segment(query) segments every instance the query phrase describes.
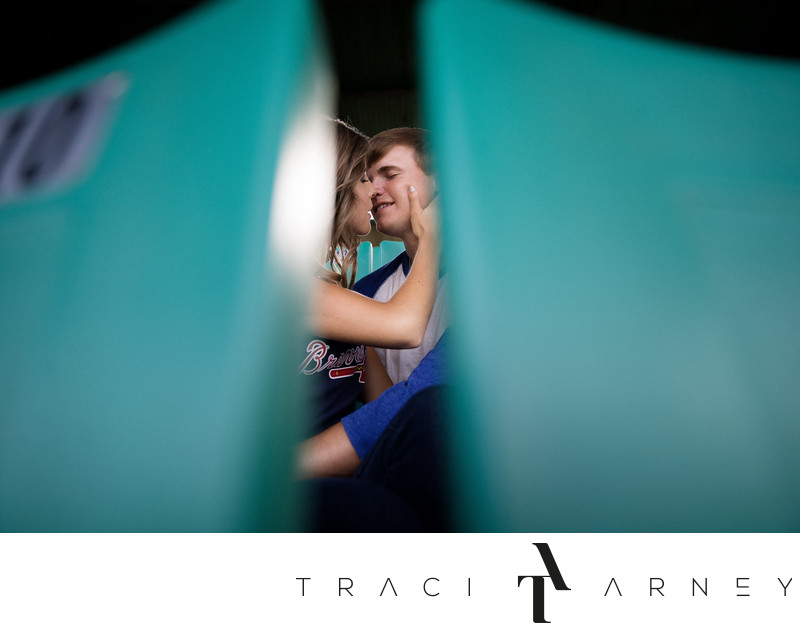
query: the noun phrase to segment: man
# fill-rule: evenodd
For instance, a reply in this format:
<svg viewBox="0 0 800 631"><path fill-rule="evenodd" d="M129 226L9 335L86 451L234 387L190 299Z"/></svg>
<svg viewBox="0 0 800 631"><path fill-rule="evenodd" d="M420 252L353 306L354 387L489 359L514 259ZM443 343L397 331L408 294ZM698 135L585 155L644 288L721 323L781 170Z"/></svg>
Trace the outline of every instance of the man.
<svg viewBox="0 0 800 631"><path fill-rule="evenodd" d="M410 184L418 190L421 207L426 207L436 195L437 187L431 168L427 148L426 131L418 128L395 128L380 133L371 138L368 156L368 175L375 189L372 211L379 232L402 239L406 251L386 265L360 280L354 287L356 291L380 301L388 301L404 282L417 251L418 242L412 231L407 190ZM445 286L444 279L440 278L438 294L422 344L413 349L375 349L391 380L394 384L408 379L411 372L436 344L447 326Z"/></svg>

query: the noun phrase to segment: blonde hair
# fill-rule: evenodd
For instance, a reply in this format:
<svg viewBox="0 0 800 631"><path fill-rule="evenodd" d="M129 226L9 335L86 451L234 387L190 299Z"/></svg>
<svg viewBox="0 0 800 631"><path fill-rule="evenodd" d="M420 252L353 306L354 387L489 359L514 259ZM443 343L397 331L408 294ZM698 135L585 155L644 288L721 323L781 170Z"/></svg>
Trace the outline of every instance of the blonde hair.
<svg viewBox="0 0 800 631"><path fill-rule="evenodd" d="M325 280L349 288L354 284L357 272L357 251L361 238L352 228L350 218L356 202L355 185L365 176L369 138L349 123L336 119L331 119L336 126L336 142L337 162L335 204L334 215L323 267L317 274Z"/></svg>

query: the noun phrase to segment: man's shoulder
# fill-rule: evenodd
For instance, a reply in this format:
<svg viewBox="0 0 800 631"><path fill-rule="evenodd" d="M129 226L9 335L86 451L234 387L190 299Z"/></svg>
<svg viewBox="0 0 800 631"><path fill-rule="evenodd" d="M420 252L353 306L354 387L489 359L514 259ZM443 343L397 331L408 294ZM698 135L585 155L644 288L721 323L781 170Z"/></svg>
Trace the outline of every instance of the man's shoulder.
<svg viewBox="0 0 800 631"><path fill-rule="evenodd" d="M409 266L407 253L403 251L391 261L374 271L368 274L354 284L353 289L358 292L369 297L374 297L380 287L394 274L401 268L407 273Z"/></svg>

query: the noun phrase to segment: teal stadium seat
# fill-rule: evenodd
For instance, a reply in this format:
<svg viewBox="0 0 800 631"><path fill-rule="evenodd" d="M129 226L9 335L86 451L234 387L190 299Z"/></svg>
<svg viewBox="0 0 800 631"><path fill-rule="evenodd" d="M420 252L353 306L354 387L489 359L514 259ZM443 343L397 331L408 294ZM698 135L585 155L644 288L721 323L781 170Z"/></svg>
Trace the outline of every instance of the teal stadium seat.
<svg viewBox="0 0 800 631"><path fill-rule="evenodd" d="M423 6L421 28L425 123L432 131L439 178L452 303L456 385L451 424L459 530L471 531L606 532L794 532L800 527L800 180L800 68L795 62L716 51L626 32L530 3L471 0L435 0Z"/></svg>
<svg viewBox="0 0 800 631"><path fill-rule="evenodd" d="M404 242L395 240L383 239L376 246L370 241L362 241L358 248L358 268L355 280L359 280L371 272L376 270L396 257L405 250Z"/></svg>
<svg viewBox="0 0 800 631"><path fill-rule="evenodd" d="M373 248L371 243L367 241L363 241L358 248L358 267L356 276L356 280L359 280L365 276L373 270Z"/></svg>
<svg viewBox="0 0 800 631"><path fill-rule="evenodd" d="M53 77L0 95L0 531L214 531L293 530L300 522L299 500L289 486L292 447L303 413L294 370L306 284L313 271L296 258L293 236L320 218L282 210L281 184L312 167L324 181L334 162L317 167L307 156L329 155L316 142L326 142L324 116L331 111L331 81L317 35L313 2L283 2L210 2L134 42Z"/></svg>

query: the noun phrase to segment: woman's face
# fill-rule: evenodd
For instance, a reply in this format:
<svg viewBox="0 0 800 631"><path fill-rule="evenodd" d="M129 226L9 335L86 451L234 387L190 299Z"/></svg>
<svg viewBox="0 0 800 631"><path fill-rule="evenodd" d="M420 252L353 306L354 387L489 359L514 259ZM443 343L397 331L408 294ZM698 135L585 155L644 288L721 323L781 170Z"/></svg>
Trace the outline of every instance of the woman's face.
<svg viewBox="0 0 800 631"><path fill-rule="evenodd" d="M374 186L364 173L360 181L356 183L353 190L355 198L355 201L350 211L349 223L358 235L364 235L369 233L371 228L370 223L370 213L372 206L372 198L375 194Z"/></svg>

